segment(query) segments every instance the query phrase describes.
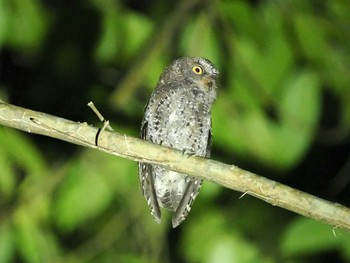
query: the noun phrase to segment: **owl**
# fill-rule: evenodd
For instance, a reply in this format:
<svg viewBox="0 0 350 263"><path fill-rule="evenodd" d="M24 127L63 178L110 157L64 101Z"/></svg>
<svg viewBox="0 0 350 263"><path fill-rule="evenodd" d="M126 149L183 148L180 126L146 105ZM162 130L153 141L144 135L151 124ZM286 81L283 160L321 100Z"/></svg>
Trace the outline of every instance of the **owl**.
<svg viewBox="0 0 350 263"><path fill-rule="evenodd" d="M157 85L145 109L144 117L141 126L141 138L157 144L174 148L182 151L186 154L200 156L209 158L212 134L211 127L211 109L216 97L216 80L219 72L209 60L202 58L183 57L175 60L171 65L167 67L161 75ZM171 221L174 228L178 226L187 216L202 184L202 179L197 178L184 174L172 171L165 167L139 162L139 179L143 194L148 204L150 211L156 222L160 223L161 217L160 206L175 212Z"/></svg>

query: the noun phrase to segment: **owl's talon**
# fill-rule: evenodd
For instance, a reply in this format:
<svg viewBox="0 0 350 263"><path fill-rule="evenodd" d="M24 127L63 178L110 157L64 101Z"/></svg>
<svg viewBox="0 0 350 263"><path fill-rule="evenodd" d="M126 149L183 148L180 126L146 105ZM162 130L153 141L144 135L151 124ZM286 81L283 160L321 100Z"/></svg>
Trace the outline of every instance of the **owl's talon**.
<svg viewBox="0 0 350 263"><path fill-rule="evenodd" d="M193 151L188 149L184 149L183 151L182 149L182 154L187 156L185 157L188 158L192 156L194 156L197 154Z"/></svg>

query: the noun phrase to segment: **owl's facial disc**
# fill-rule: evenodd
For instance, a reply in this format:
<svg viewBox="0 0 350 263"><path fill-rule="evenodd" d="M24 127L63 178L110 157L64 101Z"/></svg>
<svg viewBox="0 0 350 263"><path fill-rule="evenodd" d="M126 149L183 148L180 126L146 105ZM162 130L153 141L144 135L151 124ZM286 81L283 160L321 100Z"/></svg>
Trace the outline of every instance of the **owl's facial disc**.
<svg viewBox="0 0 350 263"><path fill-rule="evenodd" d="M214 79L218 76L219 72L218 71L212 63L208 60L204 58L196 58L197 62L202 68L204 73L210 76Z"/></svg>
<svg viewBox="0 0 350 263"><path fill-rule="evenodd" d="M199 58L196 62L198 63L193 64L190 66L191 70L190 74L192 75L192 78L195 83L197 83L197 86L204 90L206 92L210 91L213 87L215 90L216 84L215 80L218 74L217 70L209 61L205 59Z"/></svg>
<svg viewBox="0 0 350 263"><path fill-rule="evenodd" d="M199 65L193 65L191 68L192 72L190 73L192 76L193 82L198 84L196 85L206 92L210 91L214 86L214 89L216 85L215 82L215 77L217 77L213 74L209 74L211 73L211 68L206 67L198 64Z"/></svg>

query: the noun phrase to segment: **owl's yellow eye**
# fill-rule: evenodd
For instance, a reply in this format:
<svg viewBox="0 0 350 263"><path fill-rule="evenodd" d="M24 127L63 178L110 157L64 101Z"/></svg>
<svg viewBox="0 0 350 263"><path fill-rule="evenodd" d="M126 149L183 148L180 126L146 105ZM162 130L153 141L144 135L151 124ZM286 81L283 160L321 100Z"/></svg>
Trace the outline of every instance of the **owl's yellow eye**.
<svg viewBox="0 0 350 263"><path fill-rule="evenodd" d="M193 72L199 75L202 75L203 73L203 68L199 66L193 66L192 69Z"/></svg>

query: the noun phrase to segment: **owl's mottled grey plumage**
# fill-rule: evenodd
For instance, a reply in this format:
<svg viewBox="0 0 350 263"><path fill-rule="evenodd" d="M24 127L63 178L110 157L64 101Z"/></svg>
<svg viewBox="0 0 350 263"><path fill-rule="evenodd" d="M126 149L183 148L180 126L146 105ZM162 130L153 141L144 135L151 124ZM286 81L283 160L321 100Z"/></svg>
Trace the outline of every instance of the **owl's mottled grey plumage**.
<svg viewBox="0 0 350 263"><path fill-rule="evenodd" d="M210 157L211 135L211 108L216 98L216 79L219 72L209 60L202 58L194 58L184 57L176 60L163 72L157 85L146 107L141 129L141 137L152 142L184 151L184 152L205 157ZM174 228L178 226L187 216L202 184L202 180L169 170L160 166L143 163L139 163L139 178L143 192L155 220L159 223L161 218L160 206L175 211L172 222Z"/></svg>

